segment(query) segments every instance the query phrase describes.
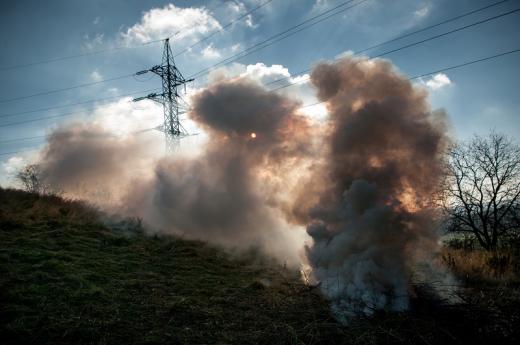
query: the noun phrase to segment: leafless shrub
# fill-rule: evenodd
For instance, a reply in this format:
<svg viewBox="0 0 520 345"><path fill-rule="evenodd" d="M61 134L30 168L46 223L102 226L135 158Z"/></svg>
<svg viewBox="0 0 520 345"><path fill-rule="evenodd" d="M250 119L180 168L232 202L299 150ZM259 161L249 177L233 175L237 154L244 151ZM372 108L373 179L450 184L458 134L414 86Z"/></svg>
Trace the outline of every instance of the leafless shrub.
<svg viewBox="0 0 520 345"><path fill-rule="evenodd" d="M520 147L503 135L492 132L486 137L475 136L472 140L454 145L449 153L447 166L448 176L444 190L444 200L443 205L449 219L448 231L473 234L483 248L487 250L494 250L510 238L515 238L519 236L520 188Z"/></svg>
<svg viewBox="0 0 520 345"><path fill-rule="evenodd" d="M38 164L29 164L23 168L16 174L16 178L22 185L25 190L29 192L40 193L42 187L41 176L41 170Z"/></svg>

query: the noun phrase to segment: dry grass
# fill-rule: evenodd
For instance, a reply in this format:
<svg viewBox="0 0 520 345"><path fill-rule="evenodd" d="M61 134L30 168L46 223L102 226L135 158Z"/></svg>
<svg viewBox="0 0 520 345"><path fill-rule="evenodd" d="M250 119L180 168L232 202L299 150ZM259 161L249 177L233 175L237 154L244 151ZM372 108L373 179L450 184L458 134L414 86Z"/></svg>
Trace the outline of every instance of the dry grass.
<svg viewBox="0 0 520 345"><path fill-rule="evenodd" d="M483 250L474 250L456 249L445 247L442 252L442 259L447 266L459 277L465 280L465 282L471 285L478 284L491 285L520 285L520 259L517 253L511 250L499 250L491 252Z"/></svg>
<svg viewBox="0 0 520 345"><path fill-rule="evenodd" d="M59 196L53 195L41 195L33 193L29 193L14 189L4 189L0 188L0 219L4 222L22 223L28 225L44 220L49 220L66 219L75 223L84 223L91 222L99 217L100 212L93 207L79 201L65 199Z"/></svg>
<svg viewBox="0 0 520 345"><path fill-rule="evenodd" d="M0 189L0 344L314 344L482 344L514 342L518 337L517 323L520 298L515 297L516 289L508 286L486 290L476 278L463 296L467 301L459 305L445 305L420 286L416 286L411 310L406 313L377 312L373 317L354 320L347 326L342 326L331 316L328 305L318 291L303 284L297 274L253 253L237 257L199 242L167 237L146 236L137 223L130 222L109 228L99 220L100 212L81 203L52 196L40 196L19 191ZM445 256L462 275L466 271L478 275L477 267L490 259L467 260L468 253L447 251ZM504 274L498 276L495 269L493 279L504 279Z"/></svg>
<svg viewBox="0 0 520 345"><path fill-rule="evenodd" d="M90 344L239 343L248 344L323 343L338 338L340 327L330 314L327 304L316 291L301 283L297 275L252 254L234 258L220 250L195 241L180 240L172 237L146 236L139 227L115 230L107 228L99 219L97 211L80 203L49 196L40 196L19 191L0 190L0 344Z"/></svg>

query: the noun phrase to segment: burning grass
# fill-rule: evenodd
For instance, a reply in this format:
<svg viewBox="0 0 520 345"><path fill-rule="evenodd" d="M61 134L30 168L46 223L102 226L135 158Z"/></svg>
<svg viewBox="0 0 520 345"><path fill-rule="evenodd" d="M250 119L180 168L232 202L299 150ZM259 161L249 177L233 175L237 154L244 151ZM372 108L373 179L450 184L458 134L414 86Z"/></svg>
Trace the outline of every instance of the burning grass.
<svg viewBox="0 0 520 345"><path fill-rule="evenodd" d="M0 189L0 337L2 344L162 344L166 343L309 344L356 344L401 343L412 344L504 342L515 338L514 322L518 316L518 290L510 285L497 289L465 290L463 296L467 301L457 305L444 305L424 287L417 286L410 311L401 313L378 311L372 318L363 317L345 326L339 324L331 315L328 303L315 289L301 283L297 273L288 270L252 252L246 255L232 255L203 243L175 238L144 235L138 222L115 223L109 228L99 221L101 213L80 203L51 196L40 196L17 191Z"/></svg>

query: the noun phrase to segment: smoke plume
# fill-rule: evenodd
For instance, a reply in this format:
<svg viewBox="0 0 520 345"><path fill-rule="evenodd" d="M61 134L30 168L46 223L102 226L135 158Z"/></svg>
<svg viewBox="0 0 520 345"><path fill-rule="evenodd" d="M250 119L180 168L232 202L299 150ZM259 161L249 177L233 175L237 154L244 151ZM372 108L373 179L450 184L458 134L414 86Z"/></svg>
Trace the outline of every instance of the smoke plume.
<svg viewBox="0 0 520 345"><path fill-rule="evenodd" d="M436 242L431 199L443 177L442 154L448 142L444 114L429 110L426 91L415 87L386 61L346 58L334 63L321 63L314 68L311 79L320 100L326 102L329 115L327 121L318 125L299 113L300 102L267 90L245 78L219 80L194 94L189 116L208 136L207 142L196 155L175 155L159 159L151 153L157 146L131 136L117 138L93 124L65 127L51 135L40 161L47 182L71 195L111 206L112 210L139 217L152 229L236 248L256 247L282 260L295 264L305 261L311 267L313 275L340 318L361 313L370 314L376 309L405 310L409 302L409 279L418 254ZM113 197L91 197L92 189L100 189Z"/></svg>
<svg viewBox="0 0 520 345"><path fill-rule="evenodd" d="M297 248L288 251L296 240L301 247L301 233L287 231L287 225L274 207L274 190L281 192L278 183L284 172L296 168L300 157L308 156L310 147L305 145L309 126L307 120L297 114L299 103L265 90L252 82L242 79L219 82L198 93L192 100L191 118L208 133L209 138L203 153L195 158L162 160L156 167L153 178L127 197L128 206L132 212L152 221L156 227L195 238L235 247L260 246L264 251L295 263L300 261L297 254Z"/></svg>
<svg viewBox="0 0 520 345"><path fill-rule="evenodd" d="M69 197L86 199L101 206L107 207L119 201L127 187L136 179L146 175L149 170L149 165L153 160L153 153L150 149L150 140L129 136L117 136L102 126L94 124L76 124L56 129L47 139L47 144L40 155L39 163L45 184L51 186L53 190L62 192Z"/></svg>
<svg viewBox="0 0 520 345"><path fill-rule="evenodd" d="M41 156L40 163L46 183L67 196L85 199L112 211L142 218L152 231L173 233L194 239L200 239L233 248L257 248L290 264L299 265L306 235L286 222L277 207L289 195L288 189L297 182L288 183L289 177L297 172L303 160L311 155L309 136L310 121L297 113L300 103L266 90L245 78L217 82L193 96L190 117L208 134L208 141L197 156L177 154L159 159L154 158L152 147L156 146L136 136L117 137L102 127L90 124L74 125L59 129L50 136Z"/></svg>
<svg viewBox="0 0 520 345"><path fill-rule="evenodd" d="M426 92L413 86L408 80L394 70L389 62L347 58L335 63L323 63L316 66L311 75L312 81L317 88L320 100L326 101L330 117L325 136L324 159L315 171L312 180L320 182L320 188L302 191L299 199L315 200L315 204L304 210L297 203L294 212L308 221L307 231L314 241L307 248L307 256L316 280L321 282L321 289L332 301L335 310L341 317L359 313L370 314L376 309L403 310L408 308L409 282L415 252L420 251L423 244L434 242L435 232L430 205L433 196L443 176L442 154L448 142L443 112L431 112L427 103Z"/></svg>

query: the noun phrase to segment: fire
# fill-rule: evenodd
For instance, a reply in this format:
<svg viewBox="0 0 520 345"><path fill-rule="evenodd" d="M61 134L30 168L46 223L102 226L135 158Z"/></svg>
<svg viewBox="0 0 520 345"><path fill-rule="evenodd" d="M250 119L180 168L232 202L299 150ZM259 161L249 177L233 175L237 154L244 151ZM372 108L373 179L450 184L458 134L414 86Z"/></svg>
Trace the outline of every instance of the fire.
<svg viewBox="0 0 520 345"><path fill-rule="evenodd" d="M251 138L254 139L255 139L257 135L255 134L257 133L252 132L250 135Z"/></svg>
<svg viewBox="0 0 520 345"><path fill-rule="evenodd" d="M398 200L401 202L401 207L402 207L408 212L414 213L415 212L419 211L421 207L420 206L419 202L415 193L412 188L407 188L398 196Z"/></svg>

